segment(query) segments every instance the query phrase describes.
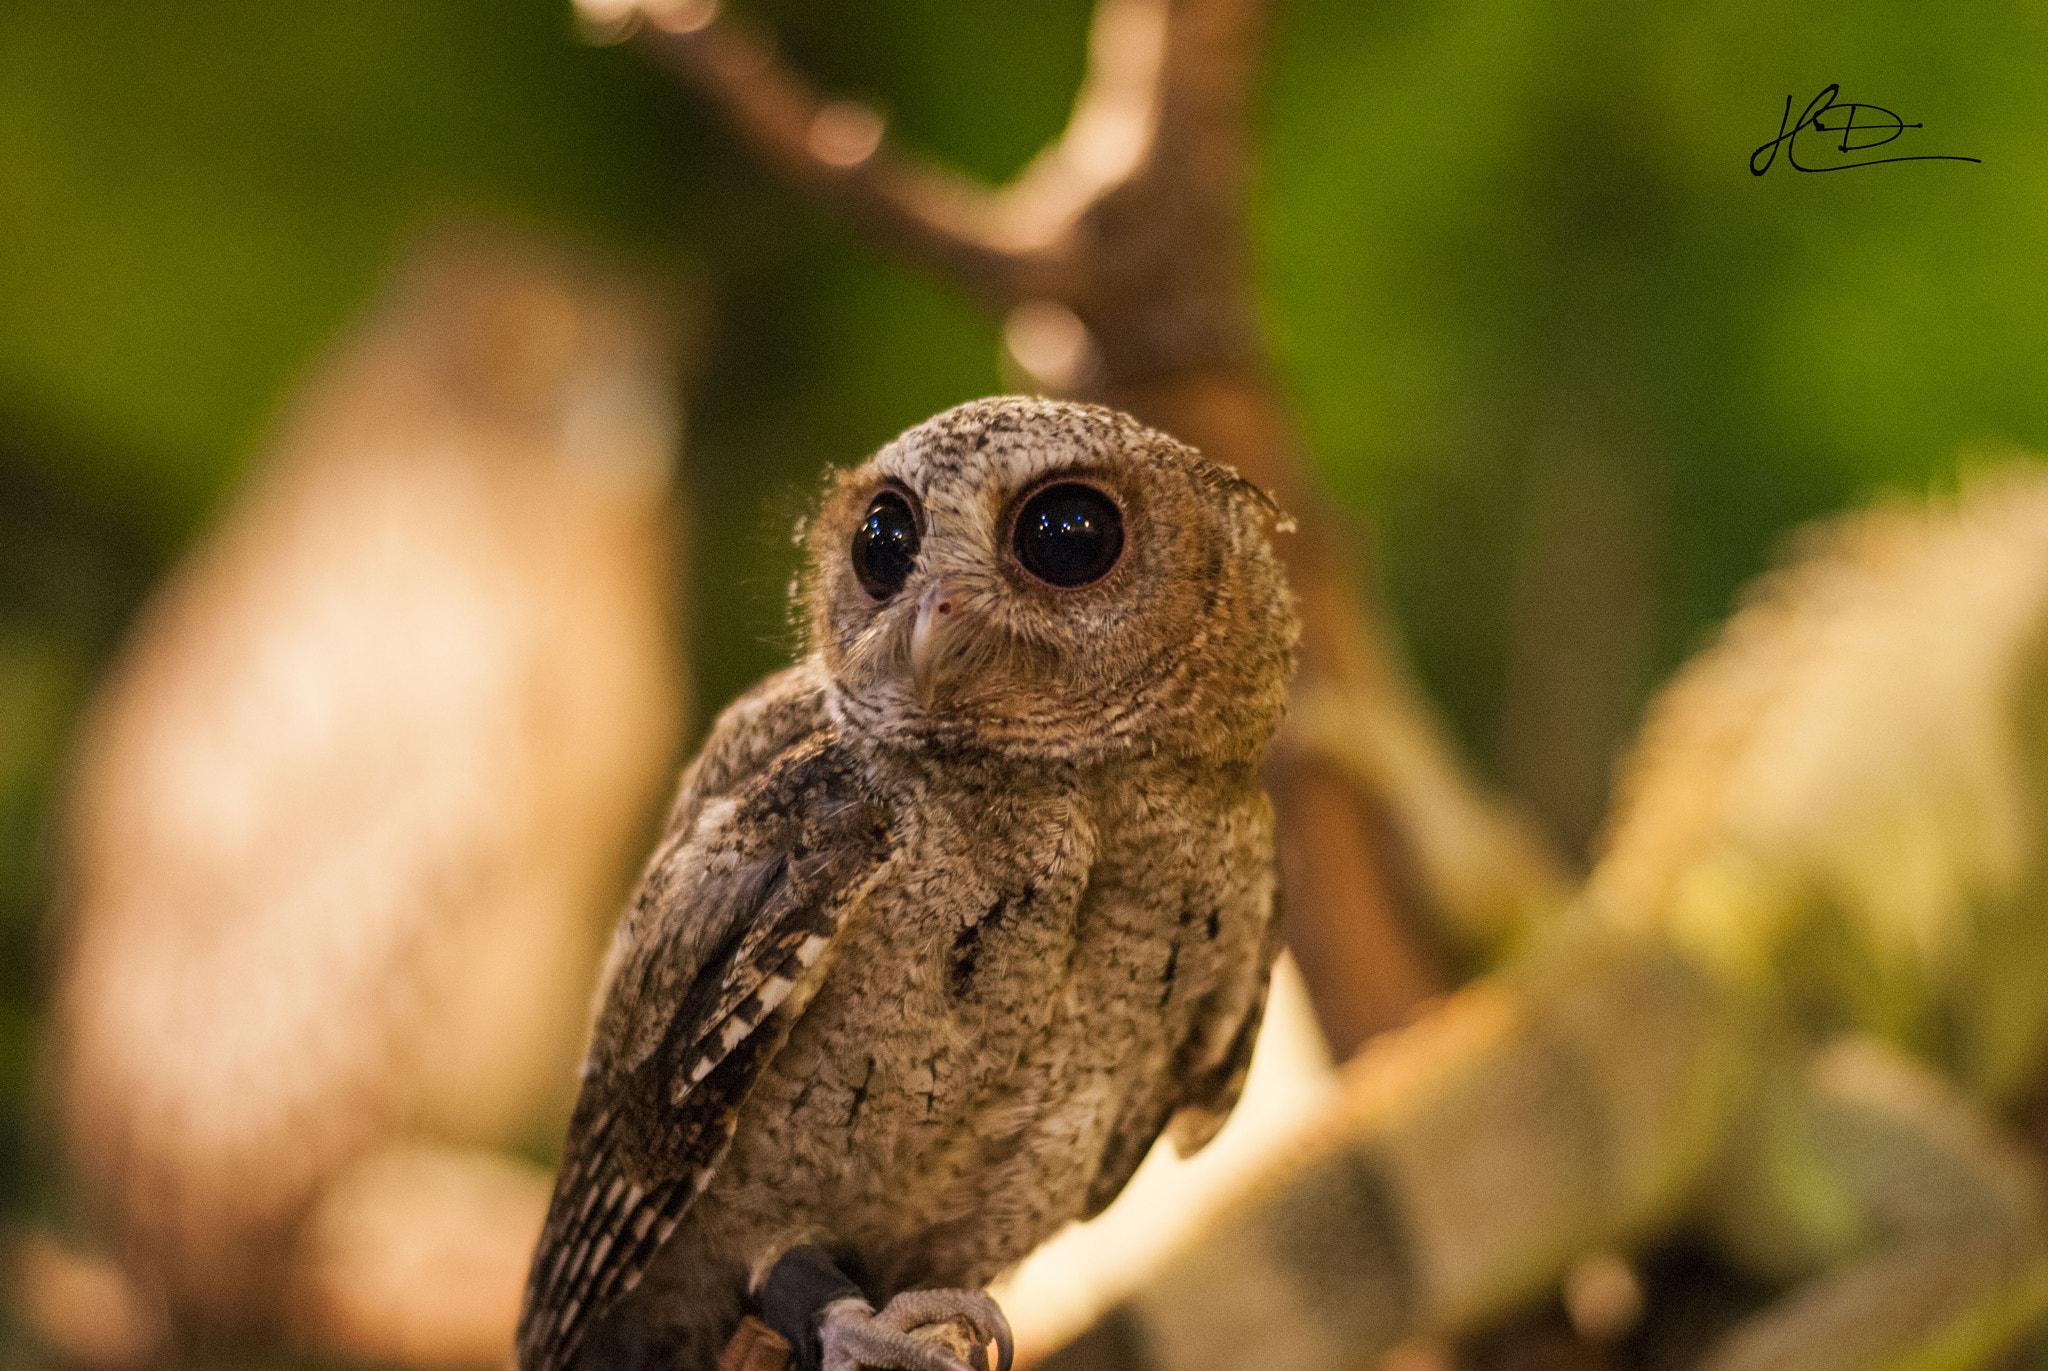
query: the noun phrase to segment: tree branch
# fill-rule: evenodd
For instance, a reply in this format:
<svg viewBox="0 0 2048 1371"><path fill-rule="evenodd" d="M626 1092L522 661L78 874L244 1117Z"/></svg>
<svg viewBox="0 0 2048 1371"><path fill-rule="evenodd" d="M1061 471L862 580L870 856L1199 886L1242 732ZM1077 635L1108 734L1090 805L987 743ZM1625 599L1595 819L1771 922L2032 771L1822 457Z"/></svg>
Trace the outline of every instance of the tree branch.
<svg viewBox="0 0 2048 1371"><path fill-rule="evenodd" d="M650 13L643 44L666 66L711 101L759 161L818 198L885 249L968 290L985 305L997 308L1015 296L1021 261L996 232L989 191L899 151L884 139L881 115L855 102L827 102L777 59L769 41L730 21L713 22L707 5L684 12Z"/></svg>

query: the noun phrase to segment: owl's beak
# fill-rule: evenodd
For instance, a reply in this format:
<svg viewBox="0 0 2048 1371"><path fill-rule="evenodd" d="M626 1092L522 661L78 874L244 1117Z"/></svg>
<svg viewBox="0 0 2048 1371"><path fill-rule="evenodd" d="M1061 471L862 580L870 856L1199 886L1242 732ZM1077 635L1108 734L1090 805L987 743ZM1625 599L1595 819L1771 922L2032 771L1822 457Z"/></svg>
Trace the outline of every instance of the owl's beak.
<svg viewBox="0 0 2048 1371"><path fill-rule="evenodd" d="M941 578L932 582L920 596L910 643L909 656L913 685L921 706L929 708L937 687L954 655L951 644L965 615L964 598L959 587Z"/></svg>

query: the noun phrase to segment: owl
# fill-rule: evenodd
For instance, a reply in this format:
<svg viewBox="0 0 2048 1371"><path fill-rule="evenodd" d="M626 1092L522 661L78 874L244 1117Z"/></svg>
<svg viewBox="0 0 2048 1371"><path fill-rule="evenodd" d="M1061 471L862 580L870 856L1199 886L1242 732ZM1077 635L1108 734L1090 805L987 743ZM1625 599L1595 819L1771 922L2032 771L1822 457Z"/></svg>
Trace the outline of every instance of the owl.
<svg viewBox="0 0 2048 1371"><path fill-rule="evenodd" d="M1107 408L1004 397L964 404L904 433L855 471L835 475L802 537L806 566L793 594L809 652L727 708L685 775L664 836L613 939L582 1088L520 1321L523 1371L579 1366L708 1369L749 1312L787 1337L802 1367L965 1371L958 1357L908 1336L915 1325L955 1318L1009 1362L1009 1329L980 1287L1064 1223L1102 1209L1163 1131L1192 1151L1221 1125L1245 1072L1277 943L1272 817L1258 768L1282 712L1297 624L1266 534L1276 513L1261 491L1179 443Z"/></svg>
<svg viewBox="0 0 2048 1371"><path fill-rule="evenodd" d="M306 381L258 470L147 607L86 724L66 836L71 898L53 1015L62 1120L72 1162L142 1310L161 1310L182 1349L261 1345L285 1336L349 1360L499 1363L509 1345L545 1178L498 1256L494 1222L479 1233L475 1282L421 1295L422 1319L407 1319L351 1273L392 1269L391 1252L358 1253L367 1205L400 1149L504 1147L566 1116L593 971L642 826L660 805L681 702L670 601L673 346L660 297L560 246L481 224L445 228L408 255L384 297ZM431 1237L432 1224L412 1205L400 1245Z"/></svg>

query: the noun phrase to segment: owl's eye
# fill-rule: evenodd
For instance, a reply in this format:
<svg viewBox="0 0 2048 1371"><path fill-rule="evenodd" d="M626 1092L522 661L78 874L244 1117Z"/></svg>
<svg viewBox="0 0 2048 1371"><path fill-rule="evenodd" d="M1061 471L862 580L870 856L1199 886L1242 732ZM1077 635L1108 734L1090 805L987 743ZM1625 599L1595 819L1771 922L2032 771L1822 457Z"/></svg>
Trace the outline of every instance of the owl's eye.
<svg viewBox="0 0 2048 1371"><path fill-rule="evenodd" d="M921 541L916 519L907 499L896 490L884 489L874 497L852 540L852 560L856 576L865 591L877 600L889 598L901 588L914 566Z"/></svg>
<svg viewBox="0 0 2048 1371"><path fill-rule="evenodd" d="M1122 521L1118 505L1099 489L1077 482L1064 482L1046 487L1028 500L1018 514L1013 537L1015 554L1023 567L1035 577L1061 588L1078 588L1101 579L1116 565L1124 545Z"/></svg>

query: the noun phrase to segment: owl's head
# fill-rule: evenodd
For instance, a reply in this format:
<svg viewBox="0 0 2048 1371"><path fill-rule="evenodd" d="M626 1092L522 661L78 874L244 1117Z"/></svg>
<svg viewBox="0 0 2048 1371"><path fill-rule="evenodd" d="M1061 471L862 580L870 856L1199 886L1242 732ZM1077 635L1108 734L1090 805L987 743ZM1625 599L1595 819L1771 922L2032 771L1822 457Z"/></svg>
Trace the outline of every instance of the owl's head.
<svg viewBox="0 0 2048 1371"><path fill-rule="evenodd" d="M958 406L904 433L855 471L837 474L805 535L809 567L798 594L811 645L832 679L841 724L884 745L980 747L1014 755L1092 761L1122 752L1178 752L1220 761L1257 759L1278 722L1296 629L1289 597L1265 533L1277 512L1257 488L1169 437L1101 407L1025 398L994 398Z"/></svg>

